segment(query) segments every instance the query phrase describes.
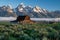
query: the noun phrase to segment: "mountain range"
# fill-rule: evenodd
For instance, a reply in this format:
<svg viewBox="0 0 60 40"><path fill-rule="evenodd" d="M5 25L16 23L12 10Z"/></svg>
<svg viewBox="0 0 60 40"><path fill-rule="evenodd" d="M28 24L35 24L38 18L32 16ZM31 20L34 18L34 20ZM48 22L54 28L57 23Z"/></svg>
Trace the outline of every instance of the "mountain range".
<svg viewBox="0 0 60 40"><path fill-rule="evenodd" d="M41 8L38 6L33 7L29 5L30 6L26 6L22 3L20 4L15 8L13 8L9 5L5 6L5 5L1 7L0 8L0 17L8 17L13 16L11 17L16 17L20 15L27 15L31 17L32 18L59 18L60 16L60 10L53 11L49 12L48 10Z"/></svg>

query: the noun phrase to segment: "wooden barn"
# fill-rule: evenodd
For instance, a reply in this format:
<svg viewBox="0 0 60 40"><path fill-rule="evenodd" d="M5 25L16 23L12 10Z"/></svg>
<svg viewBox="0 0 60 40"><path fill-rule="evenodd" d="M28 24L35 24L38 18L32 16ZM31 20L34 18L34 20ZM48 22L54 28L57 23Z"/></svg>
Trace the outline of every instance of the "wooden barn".
<svg viewBox="0 0 60 40"><path fill-rule="evenodd" d="M22 23L34 23L30 18L28 15L23 15L25 16L18 16L16 20L17 22Z"/></svg>

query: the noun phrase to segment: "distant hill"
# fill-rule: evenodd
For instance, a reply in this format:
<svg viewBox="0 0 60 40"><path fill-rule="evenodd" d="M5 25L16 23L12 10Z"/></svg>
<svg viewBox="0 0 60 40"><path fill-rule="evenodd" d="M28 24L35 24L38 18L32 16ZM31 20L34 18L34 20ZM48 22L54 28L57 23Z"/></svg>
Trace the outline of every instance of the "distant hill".
<svg viewBox="0 0 60 40"><path fill-rule="evenodd" d="M10 5L5 6L5 5L1 7L0 8L0 17L11 17L9 16L15 17L21 15L27 15L31 17L32 18L60 18L60 10L56 11L49 12L48 10L41 8L38 6L33 7L29 5L30 6L26 6L22 3L20 4L15 8L8 6Z"/></svg>

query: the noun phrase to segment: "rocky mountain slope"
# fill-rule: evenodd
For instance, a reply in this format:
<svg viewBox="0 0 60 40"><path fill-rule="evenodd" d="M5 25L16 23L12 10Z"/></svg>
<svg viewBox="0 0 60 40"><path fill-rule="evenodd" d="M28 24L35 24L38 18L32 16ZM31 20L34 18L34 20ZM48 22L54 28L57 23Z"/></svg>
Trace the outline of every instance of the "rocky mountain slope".
<svg viewBox="0 0 60 40"><path fill-rule="evenodd" d="M38 6L33 7L29 5L30 6L26 6L22 3L20 4L15 8L14 9L10 6L9 5L0 7L0 16L3 17L7 17L14 16L15 17L21 15L27 15L31 17L38 18L59 18L60 16L60 11L55 11L49 12L49 11Z"/></svg>

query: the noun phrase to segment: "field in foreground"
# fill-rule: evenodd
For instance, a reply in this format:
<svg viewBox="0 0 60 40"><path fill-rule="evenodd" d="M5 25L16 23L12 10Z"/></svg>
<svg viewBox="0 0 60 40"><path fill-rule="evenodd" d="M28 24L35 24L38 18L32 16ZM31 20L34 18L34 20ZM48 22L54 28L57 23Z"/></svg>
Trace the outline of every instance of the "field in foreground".
<svg viewBox="0 0 60 40"><path fill-rule="evenodd" d="M0 40L59 40L60 38L60 23L46 24L41 23L40 25L40 23L32 24L16 24L8 22L0 22Z"/></svg>

